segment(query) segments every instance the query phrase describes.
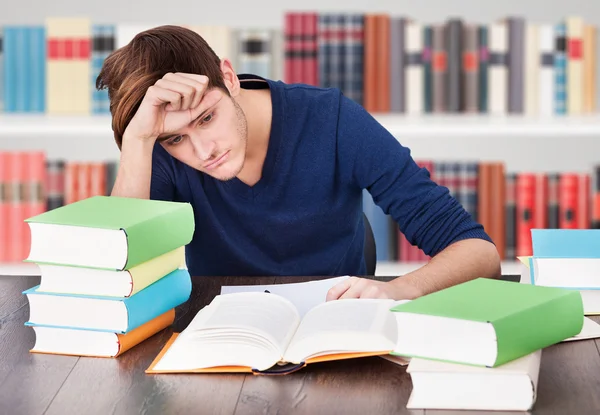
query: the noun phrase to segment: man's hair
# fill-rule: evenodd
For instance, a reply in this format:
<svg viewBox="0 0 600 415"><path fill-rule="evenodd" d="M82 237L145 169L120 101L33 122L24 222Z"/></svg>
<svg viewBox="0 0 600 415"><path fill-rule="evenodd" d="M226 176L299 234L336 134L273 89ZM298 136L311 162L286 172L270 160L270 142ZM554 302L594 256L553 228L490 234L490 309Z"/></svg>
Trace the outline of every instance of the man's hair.
<svg viewBox="0 0 600 415"><path fill-rule="evenodd" d="M123 135L127 126L135 114L148 88L168 73L180 72L206 75L209 80L208 88L222 88L228 95L228 91L224 83L220 66L220 58L200 35L192 30L179 26L163 25L138 33L129 43L110 54L105 60L96 81L96 89L101 90L107 88L110 102L110 111L112 115L112 127L117 146L121 149Z"/></svg>

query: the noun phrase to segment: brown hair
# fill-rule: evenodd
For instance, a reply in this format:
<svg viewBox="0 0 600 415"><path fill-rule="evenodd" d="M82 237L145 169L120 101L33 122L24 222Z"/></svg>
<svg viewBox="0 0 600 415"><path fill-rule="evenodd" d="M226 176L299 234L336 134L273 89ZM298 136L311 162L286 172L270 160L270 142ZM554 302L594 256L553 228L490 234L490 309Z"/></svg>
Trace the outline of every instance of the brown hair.
<svg viewBox="0 0 600 415"><path fill-rule="evenodd" d="M164 25L138 33L129 43L115 51L106 58L96 81L96 89L101 90L107 88L110 101L110 111L112 115L112 127L117 145L120 150L125 129L135 114L148 88L169 72L181 72L206 75L209 80L208 88L216 87L222 88L228 95L228 91L223 81L219 57L199 34L189 29L180 26Z"/></svg>

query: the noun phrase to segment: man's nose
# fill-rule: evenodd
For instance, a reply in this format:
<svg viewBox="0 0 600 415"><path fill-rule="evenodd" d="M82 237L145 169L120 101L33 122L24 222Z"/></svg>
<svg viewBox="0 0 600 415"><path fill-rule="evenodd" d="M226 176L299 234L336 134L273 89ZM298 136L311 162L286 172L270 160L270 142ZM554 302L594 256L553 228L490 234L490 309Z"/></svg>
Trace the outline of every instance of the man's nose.
<svg viewBox="0 0 600 415"><path fill-rule="evenodd" d="M215 143L211 140L202 139L196 136L191 135L190 139L192 143L196 157L204 161L208 160L214 152L215 147Z"/></svg>

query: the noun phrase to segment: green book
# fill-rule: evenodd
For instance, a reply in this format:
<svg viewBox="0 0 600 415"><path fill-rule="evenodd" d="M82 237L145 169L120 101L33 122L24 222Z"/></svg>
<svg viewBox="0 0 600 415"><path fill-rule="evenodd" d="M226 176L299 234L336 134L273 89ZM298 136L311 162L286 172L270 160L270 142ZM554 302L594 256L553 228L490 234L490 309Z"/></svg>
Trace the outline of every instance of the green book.
<svg viewBox="0 0 600 415"><path fill-rule="evenodd" d="M191 241L195 226L193 211L190 204L186 203L110 196L95 196L51 210L39 215L26 219L31 231L31 243L29 257L24 261L45 264L52 264L114 270L127 270L161 255L187 244Z"/></svg>
<svg viewBox="0 0 600 415"><path fill-rule="evenodd" d="M391 310L396 313L398 325L398 342L392 354L488 367L495 367L524 356L535 351L562 341L579 333L583 327L584 317L582 298L578 291L552 287L538 286L493 279L479 278L394 306Z"/></svg>

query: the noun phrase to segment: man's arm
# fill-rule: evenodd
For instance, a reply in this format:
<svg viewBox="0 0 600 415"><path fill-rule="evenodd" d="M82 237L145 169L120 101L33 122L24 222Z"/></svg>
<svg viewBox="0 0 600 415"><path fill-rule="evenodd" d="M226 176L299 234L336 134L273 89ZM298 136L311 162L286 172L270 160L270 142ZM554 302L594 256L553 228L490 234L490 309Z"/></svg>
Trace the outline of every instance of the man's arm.
<svg viewBox="0 0 600 415"><path fill-rule="evenodd" d="M432 181L427 171L419 167L410 154L410 150L403 146L361 107L345 100L340 109L339 149L340 159L349 165L351 180L361 188L367 188L377 204L398 223L400 229L408 240L433 258L422 268L389 283L384 283L363 279L353 278L332 288L327 299L366 297L383 297L399 299L413 298L478 277L497 277L500 272L500 259L494 244L484 230L445 188Z"/></svg>
<svg viewBox="0 0 600 415"><path fill-rule="evenodd" d="M120 160L118 171L114 186L110 196L130 197L133 198L150 199L150 194L152 170L152 155L154 142L150 140L140 139L125 136L123 137Z"/></svg>

